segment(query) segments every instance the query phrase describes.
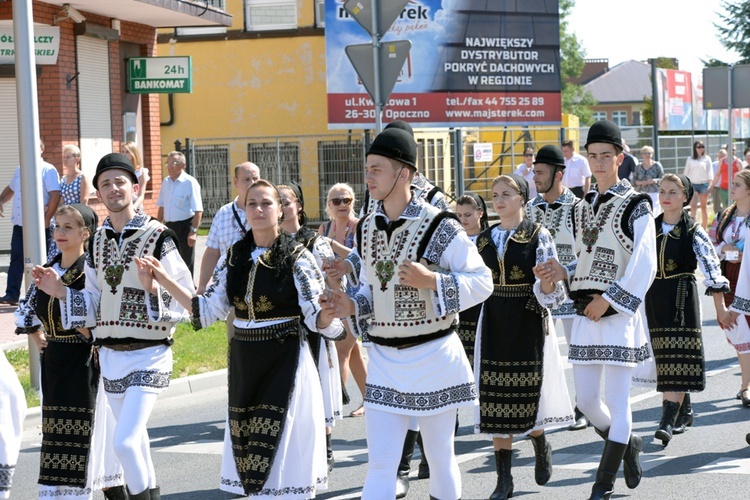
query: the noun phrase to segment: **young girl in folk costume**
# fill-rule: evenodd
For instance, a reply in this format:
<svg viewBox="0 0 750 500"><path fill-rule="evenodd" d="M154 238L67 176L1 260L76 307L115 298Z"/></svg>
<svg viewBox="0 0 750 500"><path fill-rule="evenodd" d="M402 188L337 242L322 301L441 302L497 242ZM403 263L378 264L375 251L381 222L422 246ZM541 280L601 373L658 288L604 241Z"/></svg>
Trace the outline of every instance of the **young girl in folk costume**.
<svg viewBox="0 0 750 500"><path fill-rule="evenodd" d="M29 334L41 353L42 417L43 421L39 481L39 498L91 499L95 490L104 489L105 498L126 499L122 471L111 445L114 423L100 380L100 371L91 333L89 328L63 329L58 299L49 295L32 284L25 298L15 312L16 334ZM61 278L66 287L77 290L83 289L85 282L84 268L86 243L95 232L98 224L98 218L94 210L83 204L61 206L55 215L56 221L53 237L60 252L44 267L52 268ZM58 460L63 456L69 457L68 465ZM73 422L73 431L67 427Z"/></svg>
<svg viewBox="0 0 750 500"><path fill-rule="evenodd" d="M467 193L457 199L456 206L456 214L462 226L466 231L468 237L475 243L481 231L485 230L489 227L486 203L480 195L475 193ZM474 348L478 318L481 310L481 304L461 312L459 318L460 322L458 332L467 355L469 361L473 367Z"/></svg>
<svg viewBox="0 0 750 500"><path fill-rule="evenodd" d="M4 350L0 350L0 499L10 499L10 491L22 440L24 416L27 408L23 389L13 368L6 358Z"/></svg>
<svg viewBox="0 0 750 500"><path fill-rule="evenodd" d="M705 366L701 327L700 299L694 271L699 266L705 278L706 294L712 294L720 324L725 324L727 314L723 294L729 290L728 281L721 274L720 263L706 231L684 209L693 197L692 183L686 175L665 174L659 186L659 201L663 212L655 220L657 259L658 266L656 277L646 296L645 303L648 324L657 370L657 391L663 393L663 409L660 424L654 436L666 446L674 434L680 433L693 423L689 392L701 392L705 387Z"/></svg>
<svg viewBox="0 0 750 500"><path fill-rule="evenodd" d="M480 254L493 275L494 293L484 302L476 336L474 372L479 395L480 404L475 413L475 430L492 436L497 470L497 485L489 499L496 500L511 498L514 488L511 472L512 441L514 435L530 435L536 457L535 478L538 485L546 485L552 474L552 447L545 437L544 429L573 423L573 414L564 377L564 369L556 343L550 340L555 334L548 308L558 307L566 298L563 284L541 279L536 275L549 259L557 259L554 243L548 230L525 217L524 207L528 199L528 185L523 177L513 174L497 177L493 183L493 204L501 223L480 233L476 243Z"/></svg>
<svg viewBox="0 0 750 500"><path fill-rule="evenodd" d="M325 420L320 380L301 324L330 338L338 338L342 332L340 321L333 319L333 305L320 297L326 287L313 255L278 226L282 217L281 197L276 187L264 180L258 180L246 193L245 205L249 224L252 228L242 240L234 244L218 264L212 284L203 296L194 296L191 291L175 282L154 259L147 257L138 261L143 285L156 278L183 306L192 308L194 327L202 328L226 317L232 307L235 311L235 335L230 342L229 375L229 426L225 434L221 489L241 495L264 498L307 499L315 497L316 490L327 487L327 470L324 435ZM255 426L261 420L269 425ZM319 301L328 306L322 310Z"/></svg>
<svg viewBox="0 0 750 500"><path fill-rule="evenodd" d="M730 187L730 194L733 204L719 214L714 221L709 234L721 261L722 274L729 280L730 292L725 294L725 304L733 304L736 309L741 301L735 301L735 295L740 285L746 285L739 280L741 264L745 260L744 255L746 236L750 227L750 170L745 169L735 174ZM750 407L750 318L743 316L734 325L734 320L723 326L728 341L736 349L741 369L741 386L737 396L745 407Z"/></svg>
<svg viewBox="0 0 750 500"><path fill-rule="evenodd" d="M343 183L337 183L330 188L327 196L326 213L331 220L321 225L318 230L319 234L328 238L337 257L346 258L354 246L354 237L359 220L355 216L355 193L350 185ZM360 346L348 323L344 322L346 337L337 343L336 347L342 384L343 404L349 404L350 400L346 387L350 370L362 395L364 395L367 371ZM357 288L350 279L346 279L346 290L351 296ZM362 405L349 414L353 417L364 416L364 406ZM339 277L339 272L328 265L325 269L328 276Z"/></svg>
<svg viewBox="0 0 750 500"><path fill-rule="evenodd" d="M326 445L329 470L333 467L334 460L331 445L331 432L336 420L342 420L342 401L340 371L338 363L337 346L314 330L307 332L307 339L313 355L319 374L322 388L326 422ZM297 184L277 186L282 198L283 216L281 227L313 254L318 267L322 270L324 260L332 260L335 256L327 240L305 226L307 219L304 209L304 200L301 187ZM333 280L324 275L328 287L339 289L341 285L340 280Z"/></svg>

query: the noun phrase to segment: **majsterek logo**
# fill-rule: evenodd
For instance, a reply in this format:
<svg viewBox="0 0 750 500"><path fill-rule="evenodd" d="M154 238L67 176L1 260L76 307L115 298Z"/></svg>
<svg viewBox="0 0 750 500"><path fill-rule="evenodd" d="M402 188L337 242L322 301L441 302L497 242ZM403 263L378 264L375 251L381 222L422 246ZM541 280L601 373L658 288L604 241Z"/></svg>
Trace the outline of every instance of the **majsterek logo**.
<svg viewBox="0 0 750 500"><path fill-rule="evenodd" d="M399 16L398 20L403 21L428 20L429 7L426 6L415 0L409 0L407 5ZM341 20L353 20L351 15L345 9L343 5L346 0L338 0L341 5L337 6L336 17ZM382 1L389 1L387 0L379 0Z"/></svg>

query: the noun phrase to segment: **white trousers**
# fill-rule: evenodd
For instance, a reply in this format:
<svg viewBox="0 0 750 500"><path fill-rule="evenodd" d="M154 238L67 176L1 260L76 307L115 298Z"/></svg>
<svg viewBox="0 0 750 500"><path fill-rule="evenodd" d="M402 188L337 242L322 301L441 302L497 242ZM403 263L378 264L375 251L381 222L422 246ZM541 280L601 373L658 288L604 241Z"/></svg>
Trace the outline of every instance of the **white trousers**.
<svg viewBox="0 0 750 500"><path fill-rule="evenodd" d="M609 430L609 440L621 443L628 444L632 428L632 417L629 399L632 373L633 368L606 364L573 364L573 371L576 390L576 401L579 408L597 429L604 431ZM600 389L602 374L604 378L605 400L601 398Z"/></svg>
<svg viewBox="0 0 750 500"><path fill-rule="evenodd" d="M370 406L365 413L368 450L368 471L362 496L363 500L376 500L395 498L397 468L401 458L406 431L410 426L411 416L386 412ZM456 410L452 409L441 413L417 418L422 435L423 447L430 466L430 495L441 500L454 500L461 497L461 478L454 450L454 432L456 420Z"/></svg>

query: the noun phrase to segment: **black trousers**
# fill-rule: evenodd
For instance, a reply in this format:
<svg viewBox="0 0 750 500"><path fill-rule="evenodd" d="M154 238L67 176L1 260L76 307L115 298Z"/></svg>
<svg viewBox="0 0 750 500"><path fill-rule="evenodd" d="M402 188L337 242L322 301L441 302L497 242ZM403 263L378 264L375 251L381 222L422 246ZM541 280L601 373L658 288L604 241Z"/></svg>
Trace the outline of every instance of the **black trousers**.
<svg viewBox="0 0 750 500"><path fill-rule="evenodd" d="M582 199L585 193L584 192L583 186L578 186L570 188L569 188L572 193L577 197Z"/></svg>
<svg viewBox="0 0 750 500"><path fill-rule="evenodd" d="M178 248L180 255L190 271L191 275L195 275L194 274L195 247L188 246L188 237L191 233L192 223L192 217L183 221L169 222L165 221L165 225L176 233L177 237Z"/></svg>

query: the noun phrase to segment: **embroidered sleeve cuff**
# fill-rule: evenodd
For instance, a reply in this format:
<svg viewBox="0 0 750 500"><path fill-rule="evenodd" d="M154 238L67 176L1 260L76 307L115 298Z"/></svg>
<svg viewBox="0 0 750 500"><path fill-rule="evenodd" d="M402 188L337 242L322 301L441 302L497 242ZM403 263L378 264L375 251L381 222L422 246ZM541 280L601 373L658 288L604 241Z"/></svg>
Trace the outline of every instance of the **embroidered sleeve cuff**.
<svg viewBox="0 0 750 500"><path fill-rule="evenodd" d="M738 313L746 315L750 315L750 300L736 295L732 304L729 309Z"/></svg>
<svg viewBox="0 0 750 500"><path fill-rule="evenodd" d="M621 313L629 316L633 316L640 305L642 299L630 293L621 287L617 283L613 283L603 295L606 300L611 304L614 309Z"/></svg>
<svg viewBox="0 0 750 500"><path fill-rule="evenodd" d="M448 272L436 272L437 288L437 293L432 294L432 301L437 317L444 317L451 314L456 314L460 312L459 294L458 293L459 285L457 277L453 274Z"/></svg>
<svg viewBox="0 0 750 500"><path fill-rule="evenodd" d="M318 329L318 333L327 338L336 341L341 340L345 337L346 333L344 329L340 320L334 319L327 327L322 329Z"/></svg>
<svg viewBox="0 0 750 500"><path fill-rule="evenodd" d="M346 259L350 264L353 270L348 276L350 281L353 286L359 286L359 277L361 270L361 259L356 252L350 252Z"/></svg>
<svg viewBox="0 0 750 500"><path fill-rule="evenodd" d="M30 334L38 332L40 330L39 326L36 326L32 327L17 327L15 330L15 334L19 335L22 334Z"/></svg>
<svg viewBox="0 0 750 500"><path fill-rule="evenodd" d="M706 296L711 296L716 293L730 293L730 288L728 284L717 283L711 286L707 286L705 293Z"/></svg>
<svg viewBox="0 0 750 500"><path fill-rule="evenodd" d="M66 298L60 301L60 309L63 329L74 329L80 327L86 327L87 309L85 297L83 292L79 290L74 290L70 288L66 288ZM87 326L94 326L93 324Z"/></svg>
<svg viewBox="0 0 750 500"><path fill-rule="evenodd" d="M200 310L201 307L200 302L200 296L196 295L197 296L193 296L192 301L191 322L194 330L199 330L203 328L201 321L201 317Z"/></svg>
<svg viewBox="0 0 750 500"><path fill-rule="evenodd" d="M160 285L158 285L157 295L147 293L148 298L147 303L148 314L151 320L157 322L178 322L181 318L175 317L173 313L170 309L172 298L170 294Z"/></svg>
<svg viewBox="0 0 750 500"><path fill-rule="evenodd" d="M533 286L533 291L539 302L543 307L550 309L557 309L564 303L567 298L566 288L562 282L557 282L554 289L551 293L547 294L542 290L541 281L536 280Z"/></svg>

